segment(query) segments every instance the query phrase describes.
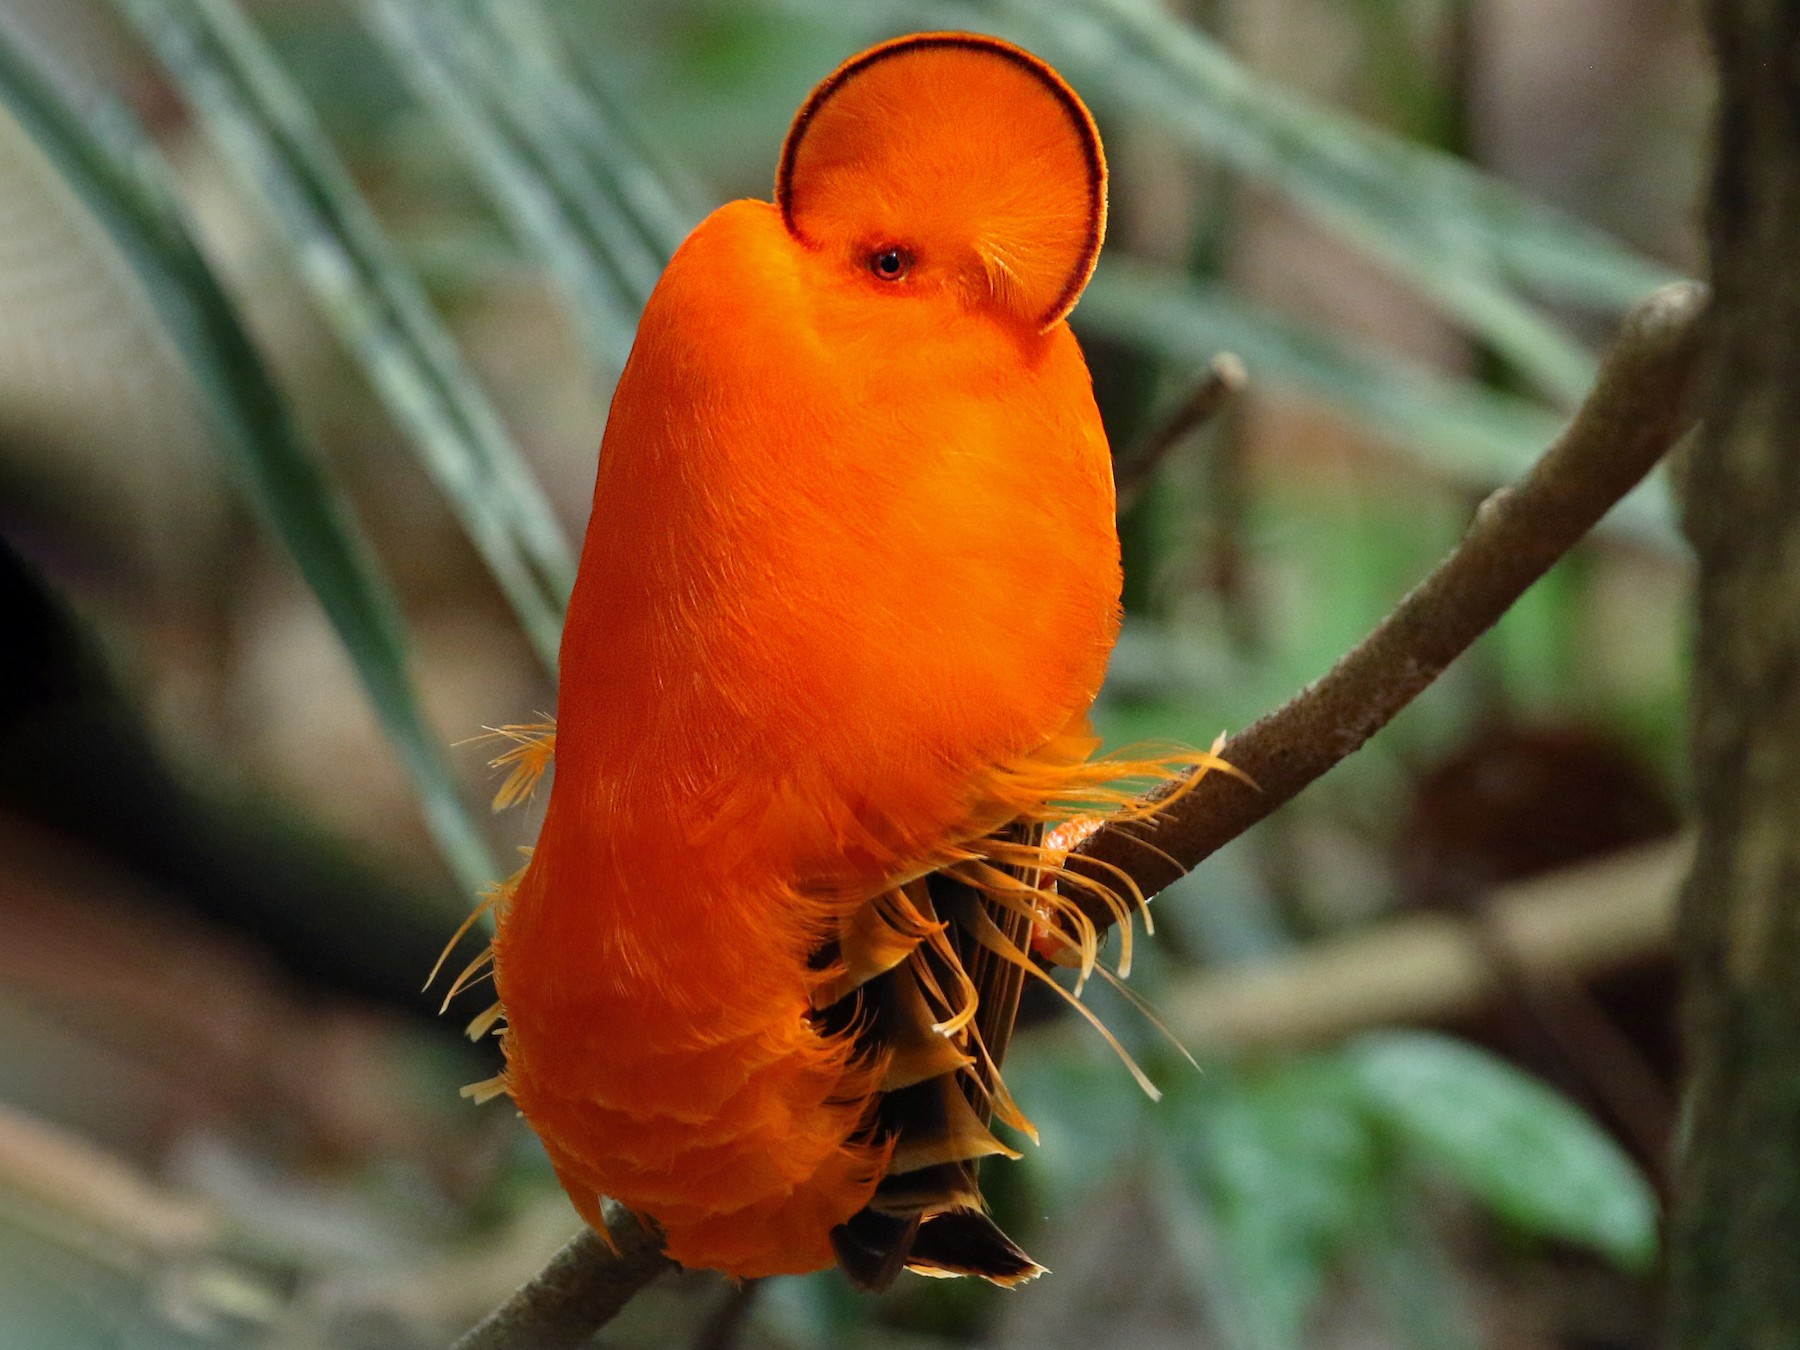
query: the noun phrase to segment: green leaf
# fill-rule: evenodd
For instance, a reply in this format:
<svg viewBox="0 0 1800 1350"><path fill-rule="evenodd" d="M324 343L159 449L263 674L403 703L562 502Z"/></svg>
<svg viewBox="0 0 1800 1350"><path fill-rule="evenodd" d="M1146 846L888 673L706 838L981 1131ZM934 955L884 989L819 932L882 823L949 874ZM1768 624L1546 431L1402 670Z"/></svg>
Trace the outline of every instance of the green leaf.
<svg viewBox="0 0 1800 1350"><path fill-rule="evenodd" d="M1164 1133L1163 1145L1213 1234L1226 1285L1233 1289L1238 1340L1259 1350L1297 1350L1306 1343L1307 1321L1326 1283L1364 1221L1379 1179L1375 1150L1350 1077L1333 1057L1308 1057L1232 1081L1224 1068L1208 1068L1209 1083L1173 1082L1158 1123ZM1204 1268L1195 1272L1198 1288L1217 1288L1219 1272Z"/></svg>
<svg viewBox="0 0 1800 1350"><path fill-rule="evenodd" d="M475 0L493 41L502 48L520 83L528 85L592 175L608 189L659 261L666 261L703 214L694 205L700 194L687 180L681 167L657 151L647 131L636 122L631 108L613 99L608 87L618 76L597 66L600 55L590 44L579 45L587 64L571 64L567 55L572 44L558 31L547 8L537 0Z"/></svg>
<svg viewBox="0 0 1800 1350"><path fill-rule="evenodd" d="M108 1302L121 1302L116 1287L124 1282L110 1270L87 1271L79 1258L51 1245L38 1233L0 1221L0 1309L0 1343L57 1350L121 1350L128 1344L126 1322ZM131 1328L142 1334L149 1328ZM137 1289L128 1292L144 1297Z"/></svg>
<svg viewBox="0 0 1800 1350"><path fill-rule="evenodd" d="M1560 418L1540 405L1442 376L1423 366L1348 345L1315 328L1281 316L1218 285L1186 279L1154 265L1126 257L1105 261L1074 312L1078 328L1120 342L1152 347L1179 366L1197 369L1222 350L1242 357L1253 380L1280 384L1346 409L1400 443L1428 450L1437 465L1470 477L1505 478L1535 458L1559 428Z"/></svg>
<svg viewBox="0 0 1800 1350"><path fill-rule="evenodd" d="M1222 350L1242 356L1254 384L1265 381L1348 411L1378 433L1410 449L1434 469L1484 491L1516 478L1544 451L1564 420L1543 406L1441 375L1421 365L1366 349L1354 349L1339 339L1234 296L1223 287L1185 279L1142 261L1117 257L1104 261L1073 314L1080 332L1155 350L1180 368L1198 370ZM1608 517L1608 529L1666 553L1685 551L1659 480L1627 497Z"/></svg>
<svg viewBox="0 0 1800 1350"><path fill-rule="evenodd" d="M1144 0L1088 0L1043 5L1031 0L999 0L970 14L992 17L1058 67L1092 100L1158 126L1185 145L1285 194L1330 230L1371 253L1509 360L1542 391L1565 403L1579 399L1593 379L1594 360L1561 325L1534 309L1518 292L1525 289L1556 301L1618 310L1672 278L1668 270L1640 258L1596 229L1581 224L1447 155L1378 131L1254 75L1202 32Z"/></svg>
<svg viewBox="0 0 1800 1350"><path fill-rule="evenodd" d="M615 209L609 209L595 182L545 117L530 89L496 59L494 44L476 28L465 5L419 3L415 0L359 0L364 19L420 101L436 115L463 148L497 208L554 277L596 369L613 378L627 359L643 297L643 270L653 280L661 264Z"/></svg>
<svg viewBox="0 0 1800 1350"><path fill-rule="evenodd" d="M1653 1263L1657 1243L1657 1207L1653 1193L1629 1159L1585 1114L1552 1090L1495 1057L1449 1038L1422 1032L1386 1032L1358 1038L1345 1053L1372 1117L1408 1148L1445 1171L1504 1218L1525 1230L1594 1248L1628 1270L1641 1273Z"/></svg>
<svg viewBox="0 0 1800 1350"><path fill-rule="evenodd" d="M560 613L573 579L572 554L543 492L413 276L405 268L302 98L233 0L115 0L145 36L231 163L271 210L315 298L413 443L508 599L540 659L553 671L560 637Z"/></svg>
<svg viewBox="0 0 1800 1350"><path fill-rule="evenodd" d="M1486 1342L1454 1251L1449 1250L1406 1178L1391 1178L1371 1207L1368 1223L1361 1230L1351 1269L1384 1309L1394 1350L1476 1350Z"/></svg>
<svg viewBox="0 0 1800 1350"><path fill-rule="evenodd" d="M1116 1059L1086 1043L1073 1046L1039 1044L1028 1054L1009 1059L1005 1072L1007 1086L1025 1114L1038 1129L1040 1141L1037 1147L1021 1144L1031 1178L1042 1190L1047 1210L1070 1213L1094 1187L1109 1181L1140 1137L1146 1099Z"/></svg>
<svg viewBox="0 0 1800 1350"><path fill-rule="evenodd" d="M463 806L439 741L424 719L412 677L403 623L395 598L345 502L299 434L280 393L224 290L194 242L173 201L166 170L126 111L110 103L79 110L71 107L7 40L0 27L0 98L128 262L197 384L224 451L261 513L289 551L344 643L417 792L435 840L459 880L472 891L499 874Z"/></svg>
<svg viewBox="0 0 1800 1350"><path fill-rule="evenodd" d="M592 82L584 82L564 64L549 17L532 1L429 3L418 0L358 0L366 19L414 90L460 141L498 208L559 281L567 304L602 372L615 377L629 353L637 317L669 257L698 218Z"/></svg>

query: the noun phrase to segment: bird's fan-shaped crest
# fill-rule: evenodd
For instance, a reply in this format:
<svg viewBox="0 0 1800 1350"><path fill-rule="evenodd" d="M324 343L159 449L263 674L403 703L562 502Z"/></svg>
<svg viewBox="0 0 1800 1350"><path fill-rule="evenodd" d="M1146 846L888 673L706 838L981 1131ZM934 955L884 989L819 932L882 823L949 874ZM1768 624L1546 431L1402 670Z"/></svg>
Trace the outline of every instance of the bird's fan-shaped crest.
<svg viewBox="0 0 1800 1350"><path fill-rule="evenodd" d="M1041 60L999 39L971 34L935 33L898 38L855 57L819 84L797 115L783 148L775 196L789 231L809 246L863 249L897 244L919 250L923 262L942 256L953 266L967 263L1005 309L1042 330L1068 314L1092 272L1104 236L1107 170L1094 121L1070 87Z"/></svg>

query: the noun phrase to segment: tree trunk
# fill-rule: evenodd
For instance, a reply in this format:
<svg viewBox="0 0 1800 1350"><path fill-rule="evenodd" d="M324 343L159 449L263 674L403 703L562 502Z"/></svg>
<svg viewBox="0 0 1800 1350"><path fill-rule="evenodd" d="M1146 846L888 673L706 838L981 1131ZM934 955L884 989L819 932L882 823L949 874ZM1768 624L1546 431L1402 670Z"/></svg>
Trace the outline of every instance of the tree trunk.
<svg viewBox="0 0 1800 1350"><path fill-rule="evenodd" d="M1721 76L1716 167L1708 223L1715 296L1713 346L1703 434L1687 481L1687 524L1700 561L1695 746L1700 847L1679 920L1686 984L1688 1136L1678 1164L1671 1261L1674 1339L1681 1347L1753 1349L1800 1346L1800 4L1793 0L1710 0L1707 11Z"/></svg>

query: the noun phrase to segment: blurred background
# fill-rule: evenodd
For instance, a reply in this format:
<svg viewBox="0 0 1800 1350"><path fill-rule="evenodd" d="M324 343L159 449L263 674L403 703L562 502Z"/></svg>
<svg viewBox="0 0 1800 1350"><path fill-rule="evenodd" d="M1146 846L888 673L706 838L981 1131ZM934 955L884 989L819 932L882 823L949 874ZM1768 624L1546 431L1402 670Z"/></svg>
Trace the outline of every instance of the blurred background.
<svg viewBox="0 0 1800 1350"><path fill-rule="evenodd" d="M1328 667L1453 543L1481 497L1531 462L1581 396L1621 309L1662 280L1694 271L1710 72L1690 0L990 0L963 4L697 0L0 0L0 1244L0 1346L440 1346L532 1272L578 1225L534 1141L506 1105L457 1097L494 1059L421 984L476 891L534 837L532 808L491 815L493 745L469 738L554 710L550 663L611 386L662 260L707 209L767 193L786 121L817 79L872 40L920 27L997 31L1049 58L1095 109L1113 165L1112 226L1101 271L1075 315L1121 468L1128 620L1098 716L1108 739L1206 742L1267 712ZM1638 1347L1652 1345L1659 1199L1675 1094L1669 912L1681 871L1687 558L1665 484L1651 483L1365 751L1160 899L1132 983L1203 1065L1196 1073L1134 1008L1093 999L1165 1092L1152 1104L1093 1036L1042 1008L1013 1048L1008 1077L1044 1144L986 1179L1006 1227L1056 1273L1017 1293L907 1278L881 1299L852 1294L835 1273L732 1289L707 1274L662 1280L607 1333L617 1345L772 1346ZM1249 390L1146 475L1133 466L1218 352L1243 358Z"/></svg>

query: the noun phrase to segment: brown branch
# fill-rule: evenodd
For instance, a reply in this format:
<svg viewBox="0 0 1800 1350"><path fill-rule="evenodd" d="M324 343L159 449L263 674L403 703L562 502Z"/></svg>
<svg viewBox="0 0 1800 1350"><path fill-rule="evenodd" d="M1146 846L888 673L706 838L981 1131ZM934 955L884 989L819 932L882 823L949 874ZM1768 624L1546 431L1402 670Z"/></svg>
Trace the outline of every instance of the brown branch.
<svg viewBox="0 0 1800 1350"><path fill-rule="evenodd" d="M1191 390L1148 437L1144 450L1116 471L1117 511L1122 514L1130 508L1169 456L1185 440L1212 420L1245 386L1248 376L1242 360L1232 353L1217 354Z"/></svg>
<svg viewBox="0 0 1800 1350"><path fill-rule="evenodd" d="M1491 495L1458 548L1330 673L1225 745L1222 755L1258 781L1260 792L1222 775L1211 775L1148 828L1113 827L1100 830L1070 861L1096 879L1117 884L1117 869L1132 878L1146 896L1155 894L1289 799L1362 744L1421 691L1650 470L1685 429L1707 295L1701 286L1683 284L1662 289L1632 309L1587 401L1563 434L1519 484ZM592 1232L573 1239L539 1276L456 1344L455 1350L561 1350L579 1345L609 1320L637 1290L671 1266L646 1230L626 1216L613 1223L623 1250L614 1256ZM1104 927L1112 918L1098 905L1091 917Z"/></svg>
<svg viewBox="0 0 1800 1350"><path fill-rule="evenodd" d="M1521 480L1485 500L1461 542L1376 628L1329 672L1281 707L1226 742L1220 755L1258 784L1256 790L1224 774L1212 774L1148 825L1121 825L1100 829L1070 859L1071 868L1116 888L1121 872L1150 897L1288 801L1363 744L1424 689L1653 468L1689 426L1707 292L1699 284L1681 283L1658 291L1631 309L1587 399L1560 437ZM1113 918L1107 907L1095 900L1082 906L1103 929Z"/></svg>
<svg viewBox="0 0 1800 1350"><path fill-rule="evenodd" d="M675 1265L661 1250L661 1235L623 1207L607 1201L603 1215L619 1249L614 1253L598 1233L588 1228L569 1241L533 1279L454 1343L451 1350L573 1350L586 1344L598 1329L606 1325L641 1289Z"/></svg>

